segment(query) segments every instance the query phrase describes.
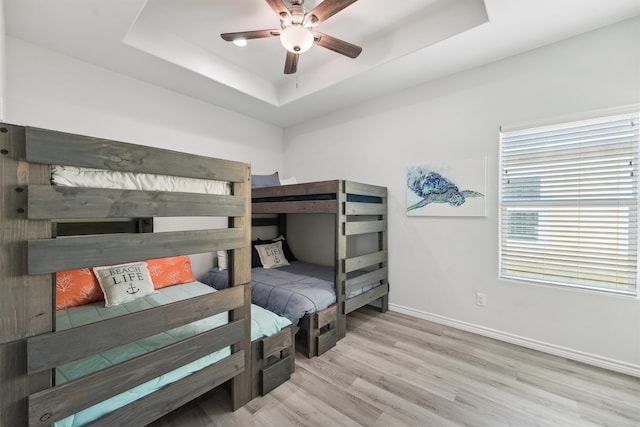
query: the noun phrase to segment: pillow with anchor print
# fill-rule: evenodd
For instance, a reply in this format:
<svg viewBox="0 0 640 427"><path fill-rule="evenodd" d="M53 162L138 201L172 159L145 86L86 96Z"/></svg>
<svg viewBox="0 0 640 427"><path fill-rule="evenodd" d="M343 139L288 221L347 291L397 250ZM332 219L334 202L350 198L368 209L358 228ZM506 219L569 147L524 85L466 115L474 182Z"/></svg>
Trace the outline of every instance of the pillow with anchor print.
<svg viewBox="0 0 640 427"><path fill-rule="evenodd" d="M105 299L105 307L115 306L126 302L140 298L155 292L154 286L150 276L149 271L145 262L135 262L117 265L98 267L94 267L93 270L103 291Z"/></svg>
<svg viewBox="0 0 640 427"><path fill-rule="evenodd" d="M260 245L256 245L255 248L259 255L262 264L264 268L277 268L283 266L290 265L286 257L285 257L282 245L282 241L277 241L272 243Z"/></svg>

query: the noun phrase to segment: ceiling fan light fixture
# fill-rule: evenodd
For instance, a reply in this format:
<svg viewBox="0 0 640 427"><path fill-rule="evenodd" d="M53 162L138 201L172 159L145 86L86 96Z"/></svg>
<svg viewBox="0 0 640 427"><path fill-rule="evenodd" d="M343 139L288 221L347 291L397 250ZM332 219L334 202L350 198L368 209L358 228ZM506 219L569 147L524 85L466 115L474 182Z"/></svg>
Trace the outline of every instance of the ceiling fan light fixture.
<svg viewBox="0 0 640 427"><path fill-rule="evenodd" d="M311 31L301 25L293 25L283 29L280 35L280 39L283 46L290 52L299 54L305 52L310 49L314 41L314 37Z"/></svg>
<svg viewBox="0 0 640 427"><path fill-rule="evenodd" d="M233 44L240 47L243 47L247 45L247 40L242 38L241 39L237 39L233 40Z"/></svg>
<svg viewBox="0 0 640 427"><path fill-rule="evenodd" d="M361 47L320 32L315 32L315 27L358 0L316 0L317 5L308 13L303 6L304 0L265 0L268 5L280 17L280 29L269 29L224 33L220 34L223 40L238 44L245 40L261 39L273 37L279 37L282 45L287 51L285 61L284 74L293 74L297 72L297 65L299 58L299 54L307 51L315 44L322 48L327 49L350 58L356 58L362 51Z"/></svg>

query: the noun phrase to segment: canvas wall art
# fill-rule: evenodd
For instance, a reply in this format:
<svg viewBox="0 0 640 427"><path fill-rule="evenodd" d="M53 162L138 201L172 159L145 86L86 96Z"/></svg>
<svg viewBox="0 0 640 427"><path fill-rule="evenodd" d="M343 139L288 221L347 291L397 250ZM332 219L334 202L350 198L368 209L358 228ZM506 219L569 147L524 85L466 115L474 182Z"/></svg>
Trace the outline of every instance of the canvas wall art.
<svg viewBox="0 0 640 427"><path fill-rule="evenodd" d="M486 157L477 158L446 161L429 162L421 165L411 166L407 169L407 216L485 216L486 182Z"/></svg>

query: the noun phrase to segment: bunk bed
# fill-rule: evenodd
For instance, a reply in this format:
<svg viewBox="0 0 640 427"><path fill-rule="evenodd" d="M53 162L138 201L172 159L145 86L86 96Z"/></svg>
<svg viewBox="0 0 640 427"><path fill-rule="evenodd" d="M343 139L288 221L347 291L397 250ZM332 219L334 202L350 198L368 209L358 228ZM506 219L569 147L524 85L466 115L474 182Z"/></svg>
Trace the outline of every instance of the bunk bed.
<svg viewBox="0 0 640 427"><path fill-rule="evenodd" d="M286 214L329 214L335 216L335 248L333 272L333 285L335 292L335 305L304 316L298 324L301 332L297 341L304 345L304 351L308 357L319 355L330 348L346 334L346 320L349 313L365 305L373 303L378 305L381 311L387 311L389 286L388 279L387 218L387 188L344 180L331 180L317 182L252 188L252 214L277 214L272 218L253 218L252 227L278 225L278 234L287 237ZM360 235L375 235L377 243L373 248L354 250L351 239ZM256 275L254 267L252 275Z"/></svg>
<svg viewBox="0 0 640 427"><path fill-rule="evenodd" d="M250 168L247 164L60 132L0 123L0 177L2 181L0 295L0 426L34 426L49 425L155 378L214 354L220 357L206 366L96 420L91 425L145 425L222 383L230 384L233 410L252 398L252 372L250 281ZM67 329L56 328L54 273L74 269L119 265L151 259L209 252L226 249L230 254L230 287L223 291L209 292ZM51 184L52 165L86 168L221 182L229 193L217 194L129 189L60 187ZM55 368L138 340L216 317L223 317L222 321L192 335L94 373L60 384L55 384ZM164 216L211 216L228 218L229 228L155 233L141 232L147 220L127 221L120 233L92 234L95 226L109 228L123 218L151 218ZM67 227L66 236L57 238L66 221L77 219L92 223L88 231L84 225ZM286 344L286 338L281 338L280 347Z"/></svg>

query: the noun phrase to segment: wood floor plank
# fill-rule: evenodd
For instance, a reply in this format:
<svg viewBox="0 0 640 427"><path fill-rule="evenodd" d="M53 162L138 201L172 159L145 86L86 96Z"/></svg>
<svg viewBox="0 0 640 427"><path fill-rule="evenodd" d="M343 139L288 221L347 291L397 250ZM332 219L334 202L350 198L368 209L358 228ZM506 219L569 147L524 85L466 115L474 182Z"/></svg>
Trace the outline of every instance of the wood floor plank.
<svg viewBox="0 0 640 427"><path fill-rule="evenodd" d="M394 312L381 313L369 308L361 308L348 315L347 335L333 348L321 356L309 359L300 354L296 359L296 370L291 379L263 397L256 398L235 412L231 412L228 392L223 386L208 393L150 425L154 427L219 427L356 426L379 427L431 426L442 427L468 426L479 427L526 426L559 427L640 427L640 379L521 347Z"/></svg>
<svg viewBox="0 0 640 427"><path fill-rule="evenodd" d="M524 405L538 406L548 412L555 411L559 412L574 411L577 407L575 400L565 398L536 387L532 387L518 380L515 371L506 373L502 370L492 371L484 366L471 363L467 360L461 360L447 355L421 349L412 345L408 349L409 354L414 354L420 350L426 363L418 369L417 373L421 375L431 375L435 378L446 378L447 382L459 389L466 389L476 393L495 396L495 400L510 400L517 396L525 396Z"/></svg>
<svg viewBox="0 0 640 427"><path fill-rule="evenodd" d="M313 372L307 370L299 366L296 376L305 379L310 383L313 382L313 395L311 399L325 404L335 409L341 413L346 417L368 425L373 425L380 415L382 411L375 406L353 394L347 389L336 387L336 385L320 378L316 377Z"/></svg>
<svg viewBox="0 0 640 427"><path fill-rule="evenodd" d="M368 400L383 410L383 412L375 425L399 425L403 426L412 425L431 425L445 427L453 427L459 425L421 406L402 398L391 392L379 387L374 386L364 380L358 379L350 386L350 390L358 395L362 398Z"/></svg>
<svg viewBox="0 0 640 427"><path fill-rule="evenodd" d="M463 340L473 347L477 353L487 352L500 358L505 362L513 361L524 362L547 367L549 369L557 370L558 374L566 373L573 377L581 377L590 382L596 379L598 383L617 388L624 388L640 394L640 384L635 377L611 371L529 349L507 344L487 337L483 337L464 331L451 329L444 334Z"/></svg>
<svg viewBox="0 0 640 427"><path fill-rule="evenodd" d="M353 363L358 363L363 365L369 369L382 371L387 376L392 376L394 381L398 381L404 384L427 392L441 397L446 400L453 401L457 393L457 387L448 383L444 383L441 379L429 374L421 375L419 369L423 362L419 360L408 360L400 355L396 357L392 354L386 354L376 350L375 346L367 347L368 346L359 347L356 340L356 345L345 351L345 355L352 358ZM370 341L366 344L373 344Z"/></svg>

